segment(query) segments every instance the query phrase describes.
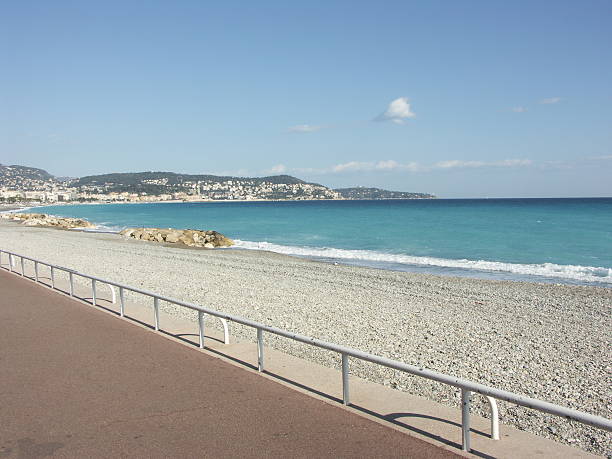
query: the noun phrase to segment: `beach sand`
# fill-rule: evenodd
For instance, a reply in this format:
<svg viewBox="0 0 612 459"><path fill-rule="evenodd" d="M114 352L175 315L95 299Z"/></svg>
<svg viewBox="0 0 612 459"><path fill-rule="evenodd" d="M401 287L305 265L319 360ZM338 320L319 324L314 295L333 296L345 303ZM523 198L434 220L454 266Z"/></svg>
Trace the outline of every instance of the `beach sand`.
<svg viewBox="0 0 612 459"><path fill-rule="evenodd" d="M116 235L23 227L11 222L0 222L0 247L74 269L289 330L441 372L609 418L611 417L609 377L612 293L609 288L470 279L388 271L316 262L267 252L226 249L188 249L126 239ZM612 451L609 433L500 401L501 422L604 455ZM452 406L459 406L460 392L444 385L370 364L352 361L351 373ZM338 355L269 335L266 344L293 355L338 368ZM254 330L231 323L232 339L255 341ZM194 313L161 303L164 313L192 317ZM482 397L474 397L474 411L487 416L487 406Z"/></svg>

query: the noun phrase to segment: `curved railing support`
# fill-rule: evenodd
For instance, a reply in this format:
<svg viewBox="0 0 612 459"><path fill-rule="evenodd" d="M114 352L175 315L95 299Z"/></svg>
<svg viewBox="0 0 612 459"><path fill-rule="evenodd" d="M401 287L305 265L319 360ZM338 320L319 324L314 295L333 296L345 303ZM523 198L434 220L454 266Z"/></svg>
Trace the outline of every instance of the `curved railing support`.
<svg viewBox="0 0 612 459"><path fill-rule="evenodd" d="M205 322L206 314L202 311L198 311L198 317L199 339L199 347L204 349L205 333ZM230 344L229 334L229 330L228 323L226 319L221 317L215 316L216 318L220 320L223 327L224 333L224 344Z"/></svg>
<svg viewBox="0 0 612 459"><path fill-rule="evenodd" d="M107 285L111 291L112 299L111 303L115 304L117 300L116 299L116 294L115 289L112 285L108 284Z"/></svg>
<svg viewBox="0 0 612 459"><path fill-rule="evenodd" d="M222 318L219 317L218 319L220 320L223 326L224 332L224 344L228 345L229 344L230 344L229 336L229 332L228 323L226 319Z"/></svg>
<svg viewBox="0 0 612 459"><path fill-rule="evenodd" d="M496 440L500 440L499 431L499 416L498 407L496 401L493 397L488 396L484 396L487 400L490 408L491 420L491 439Z"/></svg>

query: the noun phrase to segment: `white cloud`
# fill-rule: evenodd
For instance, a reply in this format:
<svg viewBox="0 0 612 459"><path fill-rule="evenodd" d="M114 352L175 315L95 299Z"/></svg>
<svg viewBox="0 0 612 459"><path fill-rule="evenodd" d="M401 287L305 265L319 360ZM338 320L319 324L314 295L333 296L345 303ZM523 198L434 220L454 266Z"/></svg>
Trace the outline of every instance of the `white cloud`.
<svg viewBox="0 0 612 459"><path fill-rule="evenodd" d="M393 160L387 160L383 161L380 161L375 164L375 170L399 170L410 171L415 172L424 168L418 164L420 163L414 162L406 163L402 164L397 162Z"/></svg>
<svg viewBox="0 0 612 459"><path fill-rule="evenodd" d="M549 98L542 99L538 102L541 104L554 104L560 102L562 99L559 97L553 97Z"/></svg>
<svg viewBox="0 0 612 459"><path fill-rule="evenodd" d="M400 97L392 101L384 112L374 119L377 121L390 121L397 124L404 124L408 118L412 118L416 116L414 112L412 112L408 98L404 97Z"/></svg>
<svg viewBox="0 0 612 459"><path fill-rule="evenodd" d="M513 107L511 110L516 113L523 113L528 111L529 110L525 107L521 106L516 106L518 107Z"/></svg>
<svg viewBox="0 0 612 459"><path fill-rule="evenodd" d="M383 161L379 161L377 164L376 162L375 168L381 170L391 170L396 169L401 166L399 163L393 160L387 160Z"/></svg>
<svg viewBox="0 0 612 459"><path fill-rule="evenodd" d="M329 171L335 173L340 173L350 171L390 171L394 170L415 171L423 169L418 163L414 162L403 164L393 160L383 160L376 162L366 162L352 161L345 163L335 165L330 168Z"/></svg>
<svg viewBox="0 0 612 459"><path fill-rule="evenodd" d="M534 161L527 159L505 159L507 160L493 161L489 162L483 161L474 161L452 160L442 161L432 164L423 164L416 162L401 163L394 160L368 161L350 161L322 168L289 168L282 164L279 164L264 172L267 174L279 174L283 173L316 175L341 174L355 172L424 172L436 170L446 170L466 168L480 168L484 167L501 168L522 167L531 166Z"/></svg>
<svg viewBox="0 0 612 459"><path fill-rule="evenodd" d="M477 167L481 167L486 163L479 161L471 161L451 160L446 161L442 161L434 164L433 168L447 169L456 168Z"/></svg>
<svg viewBox="0 0 612 459"><path fill-rule="evenodd" d="M533 164L533 161L528 159L509 159L500 161L497 162L489 163L489 165L497 167L508 167L525 166L529 166Z"/></svg>
<svg viewBox="0 0 612 459"><path fill-rule="evenodd" d="M317 125L301 124L303 125L298 125L287 128L289 132L296 132L305 133L314 132L320 130L324 128L324 126Z"/></svg>
<svg viewBox="0 0 612 459"><path fill-rule="evenodd" d="M269 173L274 174L282 174L286 172L287 171L287 167L286 166L282 164L280 164L273 166L269 171Z"/></svg>
<svg viewBox="0 0 612 459"><path fill-rule="evenodd" d="M331 169L332 172L359 171L362 170L371 170L375 163L365 162L350 161L350 162L335 165Z"/></svg>
<svg viewBox="0 0 612 459"><path fill-rule="evenodd" d="M492 162L476 161L469 161L453 160L437 162L431 167L434 169L442 169L465 168L495 167L515 167L528 166L532 164L532 161L528 159L509 159L505 160Z"/></svg>

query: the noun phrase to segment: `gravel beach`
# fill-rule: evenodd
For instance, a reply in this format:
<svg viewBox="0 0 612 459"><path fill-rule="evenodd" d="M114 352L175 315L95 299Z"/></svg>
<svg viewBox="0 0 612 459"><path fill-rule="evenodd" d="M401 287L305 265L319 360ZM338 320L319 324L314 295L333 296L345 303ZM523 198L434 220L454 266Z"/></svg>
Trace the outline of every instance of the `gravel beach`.
<svg viewBox="0 0 612 459"><path fill-rule="evenodd" d="M588 287L446 277L327 264L265 252L228 249L188 249L126 239L114 234L87 233L40 228L26 228L11 222L0 222L0 247L105 278L140 287L300 333L565 406L611 418L610 355L612 288ZM500 401L501 422L602 455L610 455L612 442L608 433ZM459 392L440 384L365 363L351 362L351 370L355 375L454 406L459 406ZM338 355L282 339L267 336L266 344L291 354L330 366L339 367ZM230 324L233 339L254 341L254 330ZM487 417L488 408L482 397L474 396L474 410ZM192 317L192 313L162 305L167 313Z"/></svg>

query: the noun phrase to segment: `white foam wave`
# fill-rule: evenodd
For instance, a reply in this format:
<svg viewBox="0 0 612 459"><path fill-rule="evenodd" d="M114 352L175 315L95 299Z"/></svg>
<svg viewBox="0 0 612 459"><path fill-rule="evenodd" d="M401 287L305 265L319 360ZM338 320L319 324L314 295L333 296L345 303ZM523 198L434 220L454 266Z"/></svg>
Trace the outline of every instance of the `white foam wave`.
<svg viewBox="0 0 612 459"><path fill-rule="evenodd" d="M431 257L424 257L387 253L365 250L352 250L329 248L287 246L266 242L258 242L235 240L235 247L254 250L263 250L290 255L309 257L319 257L343 260L352 260L370 262L425 266L485 271L504 272L522 275L569 279L582 282L612 284L612 268L572 265L562 265L550 263L536 264L521 264L479 260L457 259L447 259Z"/></svg>

